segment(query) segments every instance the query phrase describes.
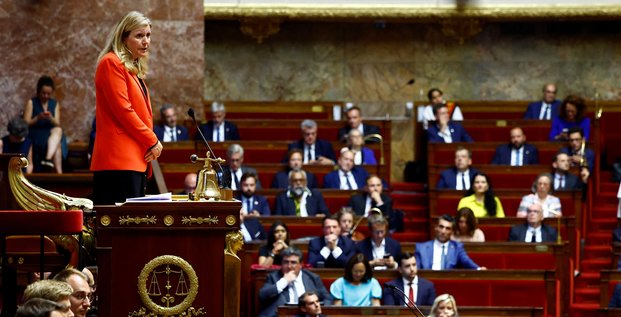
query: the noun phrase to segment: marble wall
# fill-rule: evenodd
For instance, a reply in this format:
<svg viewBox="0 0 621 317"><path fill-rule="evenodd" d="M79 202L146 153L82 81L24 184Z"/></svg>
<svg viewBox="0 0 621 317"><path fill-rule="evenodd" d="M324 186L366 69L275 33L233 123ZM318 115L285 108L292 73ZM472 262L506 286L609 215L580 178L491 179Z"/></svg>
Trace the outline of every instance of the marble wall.
<svg viewBox="0 0 621 317"><path fill-rule="evenodd" d="M200 104L202 96L203 64L204 59L203 48L204 29L202 0L153 0L125 1L103 0L90 1L74 0L16 0L0 2L0 48L3 56L0 60L0 110L0 135L5 135L7 122L22 111L27 99L35 94L37 78L44 74L52 75L57 85L55 96L61 103L61 123L69 140L87 140L95 110L94 75L98 55L111 28L127 11L136 10L145 13L152 21L152 41L149 74L146 81L149 88L155 112L163 102L178 104L182 109L188 104Z"/></svg>

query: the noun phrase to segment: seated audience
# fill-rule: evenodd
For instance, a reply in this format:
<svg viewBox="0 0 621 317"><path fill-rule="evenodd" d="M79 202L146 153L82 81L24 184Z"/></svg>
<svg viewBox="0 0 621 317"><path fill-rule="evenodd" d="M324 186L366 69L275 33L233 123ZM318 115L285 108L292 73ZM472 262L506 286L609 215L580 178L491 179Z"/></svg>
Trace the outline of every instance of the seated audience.
<svg viewBox="0 0 621 317"><path fill-rule="evenodd" d="M28 124L20 117L15 117L9 121L7 129L9 134L0 139L0 154L5 153L19 153L28 159L29 164L26 168L26 173L32 173L34 165L32 150L32 142L28 137Z"/></svg>
<svg viewBox="0 0 621 317"><path fill-rule="evenodd" d="M527 195L522 198L517 212L516 217L527 217L527 210L529 206L536 203L542 206L543 210L543 218L556 217L562 217L561 203L559 198L552 195L552 175L548 173L543 173L538 175L538 176L531 188L532 194Z"/></svg>
<svg viewBox="0 0 621 317"><path fill-rule="evenodd" d="M75 269L69 268L58 273L54 276L54 280L63 281L69 284L73 290L71 297L70 295L71 309L75 317L85 317L91 305L93 298L93 294L87 280L87 276L83 273Z"/></svg>
<svg viewBox="0 0 621 317"><path fill-rule="evenodd" d="M349 238L341 235L341 230L338 222L335 217L324 217L322 224L323 236L315 238L309 241L308 252L308 261L311 266L315 267L338 268L344 268L348 260L355 253L355 246L353 241Z"/></svg>
<svg viewBox="0 0 621 317"><path fill-rule="evenodd" d="M292 170L299 170L303 169L303 152L299 149L291 149L288 154L288 166L286 170L277 172L274 177L272 181L271 188L279 188L281 189L288 188L289 184L289 172ZM308 187L311 188L317 188L319 187L316 176L312 173L305 171L306 172Z"/></svg>
<svg viewBox="0 0 621 317"><path fill-rule="evenodd" d="M524 119L543 120L550 120L558 116L559 112L559 108L561 101L556 98L556 94L557 90L555 84L548 83L543 86L543 96L541 101L533 102L529 104L525 113L524 114Z"/></svg>
<svg viewBox="0 0 621 317"><path fill-rule="evenodd" d="M427 139L429 143L445 143L468 142L474 142L474 141L460 123L454 122L450 120L448 107L444 104L436 104L434 107L434 113L437 119L433 124L429 125L427 132Z"/></svg>
<svg viewBox="0 0 621 317"><path fill-rule="evenodd" d="M621 308L621 284L617 284L615 287L613 294L610 299L608 307L611 308Z"/></svg>
<svg viewBox="0 0 621 317"><path fill-rule="evenodd" d="M389 219L392 217L392 200L390 196L383 192L383 185L381 179L376 175L372 175L366 178L366 185L364 188L364 193L357 194L351 197L348 204L358 216L368 216L373 208L377 208L381 211L383 215Z"/></svg>
<svg viewBox="0 0 621 317"><path fill-rule="evenodd" d="M526 137L520 127L516 127L510 130L510 136L511 140L509 144L500 145L496 150L495 154L492 160L492 164L500 165L521 166L538 164L538 149L533 145L526 143Z"/></svg>
<svg viewBox="0 0 621 317"><path fill-rule="evenodd" d="M453 296L449 294L442 294L435 299L431 308L429 317L457 317L459 316L457 307L456 302Z"/></svg>
<svg viewBox="0 0 621 317"><path fill-rule="evenodd" d="M459 106L454 102L447 102L443 100L443 92L437 88L433 88L428 91L427 96L430 103L429 105L425 106L421 118L418 120L423 122L423 128L427 130L430 122L436 121L435 113L433 109L433 105L438 104L446 104L449 111L449 116L450 120L455 121L464 121L463 115L461 111Z"/></svg>
<svg viewBox="0 0 621 317"><path fill-rule="evenodd" d="M41 298L34 298L27 301L23 304L17 309L15 317L65 317L69 316L73 317L75 315L72 314L69 306L62 305L56 302L49 300Z"/></svg>
<svg viewBox="0 0 621 317"><path fill-rule="evenodd" d="M590 136L590 119L586 115L586 105L583 98L573 95L568 95L561 105L559 111L559 115L553 118L552 125L549 135L549 141L568 141L569 139L568 130L573 127L580 127L584 133L585 140L588 141Z"/></svg>
<svg viewBox="0 0 621 317"><path fill-rule="evenodd" d="M349 259L344 270L344 276L339 278L332 283L330 287L330 293L334 300L333 304L336 306L380 306L380 300L382 296L382 289L379 283L373 276L373 271L369 264L368 260L362 253L357 253Z"/></svg>
<svg viewBox="0 0 621 317"><path fill-rule="evenodd" d="M313 291L307 291L299 297L298 306L301 312L295 317L325 317L325 315L322 315L321 303L317 293Z"/></svg>
<svg viewBox="0 0 621 317"><path fill-rule="evenodd" d="M208 141L216 142L233 141L240 140L240 137L237 126L233 123L225 119L226 115L226 110L224 104L216 101L214 101L211 106L212 115L212 119L205 124L200 125L200 130ZM194 139L200 139L200 135L197 133Z"/></svg>
<svg viewBox="0 0 621 317"><path fill-rule="evenodd" d="M242 207L248 214L256 216L269 216L271 213L269 205L267 198L263 196L256 193L256 185L258 181L257 175L253 173L244 173L241 178L241 194L235 197L242 202Z"/></svg>
<svg viewBox="0 0 621 317"><path fill-rule="evenodd" d="M240 232L241 232L245 242L249 242L255 240L264 240L266 236L265 231L259 220L255 217L247 217L248 214L245 208L240 208Z"/></svg>
<svg viewBox="0 0 621 317"><path fill-rule="evenodd" d="M581 174L585 174L587 178L593 170L595 163L595 154L593 150L585 146L583 150L582 146L585 141L582 129L578 127L573 127L568 130L569 139L568 146L561 148L560 152L568 154L570 157L570 165L573 167L581 167Z"/></svg>
<svg viewBox="0 0 621 317"><path fill-rule="evenodd" d="M260 247L259 252L258 264L265 267L268 267L272 265L281 265L282 259L282 251L289 247L290 243L289 232L285 223L280 220L276 220L272 225L267 235L267 239L266 244Z"/></svg>
<svg viewBox="0 0 621 317"><path fill-rule="evenodd" d="M182 125L177 125L177 115L176 110L173 105L169 104L164 104L160 109L160 123L154 126L153 129L158 139L163 142L170 142L185 141L189 140L188 130Z"/></svg>
<svg viewBox="0 0 621 317"><path fill-rule="evenodd" d="M458 210L465 207L470 208L474 213L477 218L484 217L491 217L504 218L505 216L503 208L499 198L494 193L489 178L486 174L480 173L474 175L473 182L473 186L468 190L463 198L459 201Z"/></svg>
<svg viewBox="0 0 621 317"><path fill-rule="evenodd" d="M399 259L401 256L401 248L400 243L388 235L389 229L388 221L381 215L372 215L368 217L368 225L371 236L361 241L356 244L356 253L362 253L368 259L371 267L376 270L389 269L397 268L398 265L395 259Z"/></svg>
<svg viewBox="0 0 621 317"><path fill-rule="evenodd" d="M342 149L348 149L354 153L354 165L376 165L378 164L373 151L369 148L364 146L364 141L362 133L360 131L353 129L355 130L351 130L347 136L347 148Z"/></svg>
<svg viewBox="0 0 621 317"><path fill-rule="evenodd" d="M186 195L192 193L196 189L197 181L197 177L198 177L196 173L188 173L184 178L184 190L178 193L178 194L182 195Z"/></svg>
<svg viewBox="0 0 621 317"><path fill-rule="evenodd" d="M68 146L61 127L61 117L60 104L57 100L52 98L55 87L54 81L48 76L41 76L37 83L37 95L30 99L25 106L23 118L27 123L29 127L29 136L33 145L33 163L35 172L45 171L50 172L62 173L62 160L68 156Z"/></svg>
<svg viewBox="0 0 621 317"><path fill-rule="evenodd" d="M470 189L474 174L480 173L477 169L471 167L472 163L472 153L470 150L460 146L455 150L455 167L442 171L439 177L439 179L436 185L436 189L466 190Z"/></svg>
<svg viewBox="0 0 621 317"><path fill-rule="evenodd" d="M538 243L543 242L555 242L557 238L557 230L543 223L543 210L541 205L537 203L528 206L526 221L524 224L519 224L512 227L509 234L509 241Z"/></svg>
<svg viewBox="0 0 621 317"><path fill-rule="evenodd" d="M570 172L570 159L568 155L564 153L557 153L555 157L553 164L554 172L554 191L564 191L579 190L583 189L585 185L584 185L587 179L583 178L582 180L577 176Z"/></svg>
<svg viewBox="0 0 621 317"><path fill-rule="evenodd" d="M332 299L318 275L303 268L303 255L301 251L294 247L289 247L282 251L282 265L280 270L272 272L267 275L265 284L262 286L259 292L259 301L261 305L261 309L258 316L273 317L277 316L277 307L286 304L298 304L300 295L311 291L316 293L320 301L323 301L325 305L330 305Z"/></svg>
<svg viewBox="0 0 621 317"><path fill-rule="evenodd" d="M243 165L244 159L244 150L242 146L238 144L231 144L227 149L227 161L228 165L223 166L223 182L226 186L230 184L230 188L234 190L241 190L241 178L243 174L247 173L251 173L258 175L257 171L253 168L249 167ZM257 176L256 181L256 187L261 190L261 184Z"/></svg>
<svg viewBox="0 0 621 317"><path fill-rule="evenodd" d="M485 269L485 267L481 267L471 260L467 254L462 243L450 240L453 229L453 217L445 214L439 217L435 230L436 235L434 239L429 241L416 244L415 257L419 269L430 270L449 270L458 268L469 269Z"/></svg>
<svg viewBox="0 0 621 317"><path fill-rule="evenodd" d="M349 133L354 129L359 131L361 135L365 137L372 134L381 134L379 127L372 125L363 123L361 108L354 106L345 111L345 115L347 120L346 125L338 130L338 134L337 137L340 142L345 142ZM374 142L372 138L369 142Z"/></svg>
<svg viewBox="0 0 621 317"><path fill-rule="evenodd" d="M354 153L346 149L340 154L338 161L338 170L333 171L325 175L323 183L324 188L328 188L346 190L356 190L364 187L365 181L369 174L364 168L354 165L353 161Z"/></svg>
<svg viewBox="0 0 621 317"><path fill-rule="evenodd" d="M306 119L301 124L302 139L299 140L288 145L288 151L295 149L299 149L303 151L303 164L320 165L335 165L336 157L331 144L329 141L323 140L317 138L317 123L313 120Z"/></svg>
<svg viewBox="0 0 621 317"><path fill-rule="evenodd" d="M306 173L302 170L293 170L289 172L289 186L287 190L280 193L276 196L274 215L285 215L306 217L309 216L323 216L329 214L329 211L322 194L316 189L308 189L307 184Z"/></svg>
<svg viewBox="0 0 621 317"><path fill-rule="evenodd" d="M459 209L455 217L456 222L453 233L451 237L452 240L462 242L485 242L485 236L482 230L478 228L478 221L473 212L470 208L465 207L460 209Z"/></svg>
<svg viewBox="0 0 621 317"><path fill-rule="evenodd" d="M387 286L393 286L402 291L406 297L399 292L387 287L384 290L382 299L383 305L410 306L409 299L416 305L423 306L428 306L432 304L436 296L436 291L433 282L421 277L417 276L417 265L416 258L413 253L406 252L401 256L398 268L401 277L390 281L385 284Z"/></svg>
<svg viewBox="0 0 621 317"><path fill-rule="evenodd" d="M354 225L355 215L351 207L342 207L336 215L337 220L338 218L339 225L341 229L341 235L346 236L352 238L354 238L350 236Z"/></svg>

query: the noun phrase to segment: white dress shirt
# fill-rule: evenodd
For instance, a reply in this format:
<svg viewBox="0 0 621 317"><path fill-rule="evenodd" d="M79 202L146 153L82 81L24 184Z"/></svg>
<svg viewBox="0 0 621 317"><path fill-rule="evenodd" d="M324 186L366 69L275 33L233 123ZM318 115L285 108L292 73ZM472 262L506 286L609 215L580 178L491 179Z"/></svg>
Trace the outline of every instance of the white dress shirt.
<svg viewBox="0 0 621 317"><path fill-rule="evenodd" d="M542 106L540 112L539 119L542 120L551 120L551 104L548 104L544 102L542 102Z"/></svg>
<svg viewBox="0 0 621 317"><path fill-rule="evenodd" d="M212 134L212 138L213 142L221 142L225 141L225 134L224 136L225 131L224 127L225 125L226 124L222 123L218 125L214 125L214 126Z"/></svg>
<svg viewBox="0 0 621 317"><path fill-rule="evenodd" d="M164 129L163 142L174 142L177 140L176 135L176 127L170 127L166 125L165 124Z"/></svg>
<svg viewBox="0 0 621 317"><path fill-rule="evenodd" d="M245 242L249 242L253 240L251 235L245 226L243 222L240 225L240 231L241 231Z"/></svg>
<svg viewBox="0 0 621 317"><path fill-rule="evenodd" d="M524 165L523 159L524 147L522 146L518 149L512 148L511 155L511 161L510 165L513 166L520 166Z"/></svg>
<svg viewBox="0 0 621 317"><path fill-rule="evenodd" d="M341 170L338 171L340 182L340 189L343 190L349 190L349 189L353 190L357 190L358 188L357 184L353 175L351 171L347 172L347 177L345 177L345 173ZM348 184L347 183L348 179L351 186L351 188L348 188Z"/></svg>
<svg viewBox="0 0 621 317"><path fill-rule="evenodd" d="M404 288L403 290L406 295L405 294L404 306L408 306L408 301L407 297L409 293L410 289L410 287L408 284L411 282L407 279L402 277L403 282L404 284ZM418 285L418 276L415 276L414 280L412 282L412 286L413 296L410 300L415 303L416 302Z"/></svg>
<svg viewBox="0 0 621 317"><path fill-rule="evenodd" d="M433 255L432 270L442 270L442 246L444 246L444 254L448 254L449 241L442 243L436 239L435 239L433 244L434 252L433 250Z"/></svg>
<svg viewBox="0 0 621 317"><path fill-rule="evenodd" d="M303 162L304 164L308 164L309 162L308 157L309 159L309 150L310 152L310 156L311 160L316 160L315 153L315 144L310 145L304 144L304 153Z"/></svg>
<svg viewBox="0 0 621 317"><path fill-rule="evenodd" d="M456 175L456 190L466 190L470 189L471 184L470 183L469 169L463 172L458 171ZM463 181L465 185L465 189L462 183L462 178L463 176Z"/></svg>
<svg viewBox="0 0 621 317"><path fill-rule="evenodd" d="M541 226L534 228L530 226L529 225L525 236L525 242L531 242L532 238L533 232L535 233L535 238L536 242L542 242L542 237Z"/></svg>
<svg viewBox="0 0 621 317"><path fill-rule="evenodd" d="M231 189L234 190L241 190L241 188L237 188L235 178L239 180L240 182L240 187L241 185L241 178L243 174L241 168L238 168L236 172L233 172L231 169Z"/></svg>
<svg viewBox="0 0 621 317"><path fill-rule="evenodd" d="M335 259L339 257L343 252L343 250L338 246L339 240L337 239L336 243L336 247L331 252L330 249L326 246L325 245L320 251L320 255L325 259L326 259L332 254ZM327 246L327 242L326 240L326 244Z"/></svg>
<svg viewBox="0 0 621 317"><path fill-rule="evenodd" d="M289 294L289 304L298 304L298 297L305 293L305 288L303 283L302 274L301 270L296 279L290 283L287 283L287 281L283 276L276 284L277 290L279 294L281 293L289 286L288 290Z"/></svg>

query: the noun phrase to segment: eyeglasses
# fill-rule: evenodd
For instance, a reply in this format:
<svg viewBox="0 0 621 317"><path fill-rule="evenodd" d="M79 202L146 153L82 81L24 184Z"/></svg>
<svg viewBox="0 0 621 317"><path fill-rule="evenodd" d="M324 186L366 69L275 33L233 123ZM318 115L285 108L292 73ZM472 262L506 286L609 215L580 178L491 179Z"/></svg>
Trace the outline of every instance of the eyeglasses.
<svg viewBox="0 0 621 317"><path fill-rule="evenodd" d="M80 301L84 301L88 300L89 303L93 301L93 293L80 292L76 292L76 293L71 294L71 296Z"/></svg>

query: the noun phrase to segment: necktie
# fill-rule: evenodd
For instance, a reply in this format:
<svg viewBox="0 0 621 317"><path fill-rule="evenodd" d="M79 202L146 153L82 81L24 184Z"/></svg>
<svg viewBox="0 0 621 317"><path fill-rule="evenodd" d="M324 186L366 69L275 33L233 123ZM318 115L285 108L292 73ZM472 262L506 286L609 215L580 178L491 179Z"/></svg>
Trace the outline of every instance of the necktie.
<svg viewBox="0 0 621 317"><path fill-rule="evenodd" d="M516 166L520 166L522 165L521 161L522 161L521 149L517 149L519 150L516 150Z"/></svg>
<svg viewBox="0 0 621 317"><path fill-rule="evenodd" d="M552 119L551 118L551 114L550 116L551 111L551 107L549 104L546 109L545 119L548 120Z"/></svg>
<svg viewBox="0 0 621 317"><path fill-rule="evenodd" d="M542 109L540 117L541 120L546 120L548 119L549 111L549 105L548 105L544 103L542 106Z"/></svg>
<svg viewBox="0 0 621 317"><path fill-rule="evenodd" d="M350 181L349 177L349 173L345 172L344 175L344 176L346 180L347 189L352 191L353 187Z"/></svg>
<svg viewBox="0 0 621 317"><path fill-rule="evenodd" d="M409 302L407 302L407 306L413 307L411 303L414 303L415 305L415 299L413 293L413 282L409 282L411 283L408 283L409 288L409 292L408 297L409 298L411 302Z"/></svg>
<svg viewBox="0 0 621 317"><path fill-rule="evenodd" d="M216 127L216 133L215 142L220 142L220 129L219 127L220 126Z"/></svg>
<svg viewBox="0 0 621 317"><path fill-rule="evenodd" d="M462 172L461 174L462 190L467 190L466 186L465 177L465 173Z"/></svg>
<svg viewBox="0 0 621 317"><path fill-rule="evenodd" d="M292 299L291 300L292 303L297 303L299 297L298 294L297 290L295 286L295 281L288 286L291 288L292 288L292 290L294 298Z"/></svg>
<svg viewBox="0 0 621 317"><path fill-rule="evenodd" d="M565 188L564 179L564 175L561 175L559 181L559 187L560 189L564 189Z"/></svg>
<svg viewBox="0 0 621 317"><path fill-rule="evenodd" d="M174 128L170 130L171 136L171 141L176 142L176 135L175 131L176 129Z"/></svg>
<svg viewBox="0 0 621 317"><path fill-rule="evenodd" d="M536 232L534 229L532 232L532 233L531 241L529 242L534 243L538 242L536 240Z"/></svg>
<svg viewBox="0 0 621 317"><path fill-rule="evenodd" d="M446 270L447 266L447 256L445 250L445 245L442 245L441 265L441 269L444 270Z"/></svg>
<svg viewBox="0 0 621 317"><path fill-rule="evenodd" d="M234 181L236 187L235 190L239 190L241 189L240 186L240 181L238 177L237 178L237 174L236 172L232 172L232 174Z"/></svg>
<svg viewBox="0 0 621 317"><path fill-rule="evenodd" d="M248 213L249 213L253 210L252 207L252 199L250 198L249 197L246 201L247 206L246 208Z"/></svg>
<svg viewBox="0 0 621 317"><path fill-rule="evenodd" d="M312 161L312 159L311 146L309 145L305 146L307 147L307 163Z"/></svg>

